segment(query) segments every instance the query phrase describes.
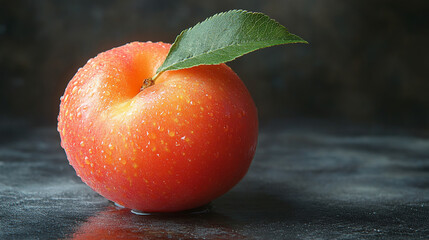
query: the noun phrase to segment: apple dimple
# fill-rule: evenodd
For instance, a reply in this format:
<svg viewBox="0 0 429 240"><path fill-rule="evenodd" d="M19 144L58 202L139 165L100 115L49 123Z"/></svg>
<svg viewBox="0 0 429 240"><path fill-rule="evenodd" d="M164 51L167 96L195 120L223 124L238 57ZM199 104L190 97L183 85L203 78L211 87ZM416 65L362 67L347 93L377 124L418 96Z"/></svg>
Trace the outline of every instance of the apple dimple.
<svg viewBox="0 0 429 240"><path fill-rule="evenodd" d="M141 86L145 78L152 77L165 58L171 45L163 43L139 43L135 42L100 54L85 65L70 82L61 101L58 127L63 147L71 164L83 181L103 196L128 208L152 212L179 211L204 205L232 188L246 173L254 154L257 140L258 125L256 108L245 86L234 72L224 64L207 66L199 66L188 69L166 72L160 75L155 84L140 91Z"/></svg>

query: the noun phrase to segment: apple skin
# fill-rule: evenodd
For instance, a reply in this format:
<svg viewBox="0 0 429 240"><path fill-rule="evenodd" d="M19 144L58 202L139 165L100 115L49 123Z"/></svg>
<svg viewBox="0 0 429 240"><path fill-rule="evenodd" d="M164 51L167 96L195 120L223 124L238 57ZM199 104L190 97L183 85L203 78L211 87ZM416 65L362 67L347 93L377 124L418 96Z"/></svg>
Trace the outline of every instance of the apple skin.
<svg viewBox="0 0 429 240"><path fill-rule="evenodd" d="M69 83L61 100L58 127L62 144L68 159L79 177L94 190L106 198L128 208L146 212L175 212L194 208L207 204L228 191L244 177L252 161L257 144L258 128L257 109L246 87L237 75L226 64L214 65L203 65L187 69L163 72L153 85L141 91L142 81L155 75L156 69L163 63L171 44L146 42L134 42L102 53L90 60L80 69Z"/></svg>

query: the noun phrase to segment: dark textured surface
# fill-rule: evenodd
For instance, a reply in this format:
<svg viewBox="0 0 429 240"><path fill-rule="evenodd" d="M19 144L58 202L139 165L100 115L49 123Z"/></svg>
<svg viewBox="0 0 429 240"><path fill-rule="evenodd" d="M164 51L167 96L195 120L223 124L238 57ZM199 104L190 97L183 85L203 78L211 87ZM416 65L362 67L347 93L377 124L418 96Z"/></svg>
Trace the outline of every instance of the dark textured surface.
<svg viewBox="0 0 429 240"><path fill-rule="evenodd" d="M119 209L92 191L77 178L66 160L65 155L59 145L59 138L54 128L27 128L19 122L3 124L0 129L0 239L60 239L64 238L93 239L97 237L123 239L291 239L352 239L359 238L372 239L376 238L393 239L429 239L429 138L404 131L348 126L337 126L319 123L283 120L262 128L256 156L248 174L243 181L227 194L213 202L209 213L191 215L155 216L137 216L124 209Z"/></svg>

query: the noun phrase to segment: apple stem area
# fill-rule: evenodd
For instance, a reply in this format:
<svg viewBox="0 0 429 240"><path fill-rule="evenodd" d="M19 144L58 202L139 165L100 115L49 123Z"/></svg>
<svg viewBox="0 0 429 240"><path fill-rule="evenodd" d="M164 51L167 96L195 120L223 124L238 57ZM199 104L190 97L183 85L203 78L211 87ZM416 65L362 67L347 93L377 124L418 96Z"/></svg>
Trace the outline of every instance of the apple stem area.
<svg viewBox="0 0 429 240"><path fill-rule="evenodd" d="M142 91L147 88L153 85L154 85L155 81L153 78L147 78L149 79L144 79L143 84L140 90L141 91Z"/></svg>
<svg viewBox="0 0 429 240"><path fill-rule="evenodd" d="M142 86L140 90L141 91L155 84L156 78L163 72L158 72L160 73L157 73L151 78L144 79Z"/></svg>

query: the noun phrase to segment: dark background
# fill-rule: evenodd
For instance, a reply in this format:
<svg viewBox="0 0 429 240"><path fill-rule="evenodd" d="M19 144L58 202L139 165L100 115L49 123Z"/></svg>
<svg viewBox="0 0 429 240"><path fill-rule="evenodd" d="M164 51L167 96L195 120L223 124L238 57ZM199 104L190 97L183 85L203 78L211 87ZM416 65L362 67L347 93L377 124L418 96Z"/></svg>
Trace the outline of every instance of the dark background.
<svg viewBox="0 0 429 240"><path fill-rule="evenodd" d="M246 84L258 107L262 123L278 118L287 117L314 118L347 122L416 128L425 131L429 131L429 66L428 51L429 29L428 18L429 6L428 1L360 0L350 1L334 0L316 1L312 0L268 1L245 0L233 1L220 0L212 1L190 0L182 1L0 1L0 120L13 119L24 119L33 125L55 125L60 99L68 82L77 70L98 53L132 41L156 41L173 42L179 32L218 12L239 8L254 11L261 11L283 24L292 32L309 41L310 45L300 44L275 47L258 51L229 63Z"/></svg>

